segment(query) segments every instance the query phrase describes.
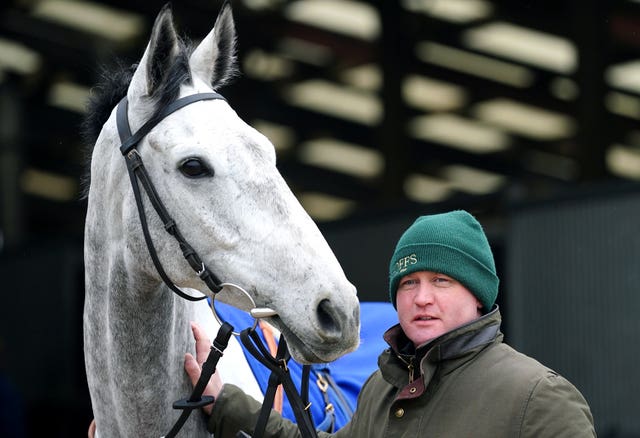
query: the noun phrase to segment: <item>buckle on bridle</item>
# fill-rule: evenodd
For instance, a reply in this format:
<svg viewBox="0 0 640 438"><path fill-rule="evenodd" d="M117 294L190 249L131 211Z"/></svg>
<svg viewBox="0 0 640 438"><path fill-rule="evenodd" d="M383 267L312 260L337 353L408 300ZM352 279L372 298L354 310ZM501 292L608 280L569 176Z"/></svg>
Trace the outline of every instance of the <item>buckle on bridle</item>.
<svg viewBox="0 0 640 438"><path fill-rule="evenodd" d="M318 377L316 381L316 383L321 392L326 393L329 385L325 378L320 374L318 372Z"/></svg>
<svg viewBox="0 0 640 438"><path fill-rule="evenodd" d="M137 168L142 166L143 164L142 158L136 148L132 148L126 155L126 159L131 163L132 170L136 170Z"/></svg>

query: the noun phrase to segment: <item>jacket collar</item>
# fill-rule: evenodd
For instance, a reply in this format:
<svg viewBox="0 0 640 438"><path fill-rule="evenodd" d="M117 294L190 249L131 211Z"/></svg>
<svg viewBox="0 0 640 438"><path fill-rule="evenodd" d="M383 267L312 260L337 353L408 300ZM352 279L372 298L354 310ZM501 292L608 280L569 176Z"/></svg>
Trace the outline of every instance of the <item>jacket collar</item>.
<svg viewBox="0 0 640 438"><path fill-rule="evenodd" d="M496 304L492 311L475 320L454 329L416 348L415 349L398 324L392 327L384 333L384 340L392 347L384 352L379 359L379 364L385 379L396 386L404 386L407 382L407 375L405 370L410 362L414 366L419 363L420 373L425 379L425 385L431 379L438 365L447 365L446 368L455 368L470 359L487 345L497 341L501 343L502 335L500 331L501 317L499 309ZM387 368L384 364L395 364L394 368L404 369L400 375L392 371L386 372ZM454 362L453 359L461 359Z"/></svg>

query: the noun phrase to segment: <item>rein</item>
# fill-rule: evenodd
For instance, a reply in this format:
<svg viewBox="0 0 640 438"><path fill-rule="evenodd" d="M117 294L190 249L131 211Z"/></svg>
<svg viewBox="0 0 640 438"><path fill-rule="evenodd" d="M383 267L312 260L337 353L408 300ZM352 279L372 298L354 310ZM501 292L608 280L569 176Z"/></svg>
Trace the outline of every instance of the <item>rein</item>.
<svg viewBox="0 0 640 438"><path fill-rule="evenodd" d="M183 256L191 267L213 293L213 298L227 283L222 283L206 266L200 257L179 231L178 226L167 211L150 178L137 148L140 141L162 120L174 112L194 102L205 100L227 100L221 95L214 92L190 95L179 99L168 105L146 122L132 135L128 119L128 101L126 96L119 102L116 112L116 124L121 143L120 150L125 159L147 248L156 269L164 282L175 294L189 301L197 301L208 298L206 296L194 297L185 293L169 278L159 259L149 231L140 188L138 180L146 193L153 207L163 223L165 230L177 240L182 251ZM298 395L287 369L287 362L290 357L283 337L281 337L276 358L272 357L262 344L256 333L255 325L239 334L243 343L256 358L272 371L265 401L270 400L269 404L264 404L256 427L255 437L262 437L277 385L282 384L292 404L299 429L303 438L313 438L318 437L308 409L308 381L310 366L306 366L302 382L303 396ZM215 372L217 364L227 346L231 335L236 334L230 324L220 321L212 301L212 308L214 315L221 325L208 357L203 365L201 375L189 398L176 401L173 405L174 409L183 410L181 415L165 438L174 438L187 420L192 411L215 402L212 396L201 396L210 378ZM253 308L250 313L255 318L273 316L275 311L265 308Z"/></svg>
<svg viewBox="0 0 640 438"><path fill-rule="evenodd" d="M271 356L270 352L265 348L254 329L246 329L241 332L240 337L242 343L252 355L271 371L268 385L259 417L252 438L262 438L264 434L278 385L282 384L284 390L291 404L302 438L317 438L316 430L309 411L308 388L310 366L304 365L301 383L301 392L302 396L298 395L297 390L290 376L287 365L290 357L283 335L280 338L275 357Z"/></svg>

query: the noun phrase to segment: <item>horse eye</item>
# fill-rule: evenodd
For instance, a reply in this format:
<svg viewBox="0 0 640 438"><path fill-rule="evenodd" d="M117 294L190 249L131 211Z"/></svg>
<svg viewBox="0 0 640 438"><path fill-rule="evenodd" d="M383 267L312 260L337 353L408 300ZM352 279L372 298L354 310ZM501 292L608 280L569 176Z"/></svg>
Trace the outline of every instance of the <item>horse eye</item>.
<svg viewBox="0 0 640 438"><path fill-rule="evenodd" d="M213 175L213 171L209 169L209 167L198 158L189 158L184 160L179 167L179 169L186 177L193 178L199 178Z"/></svg>

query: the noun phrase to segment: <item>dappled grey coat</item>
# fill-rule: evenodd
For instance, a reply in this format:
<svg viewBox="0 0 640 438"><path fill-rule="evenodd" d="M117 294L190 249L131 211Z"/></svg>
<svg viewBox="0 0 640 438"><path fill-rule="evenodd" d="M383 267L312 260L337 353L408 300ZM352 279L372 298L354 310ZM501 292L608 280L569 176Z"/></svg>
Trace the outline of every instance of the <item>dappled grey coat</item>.
<svg viewBox="0 0 640 438"><path fill-rule="evenodd" d="M465 437L484 438L517 437L524 438L595 437L592 414L586 401L577 389L567 380L535 360L520 353L502 342L503 336L500 331L501 315L496 307L492 312L468 324L453 330L420 347L414 352L401 353L409 343L398 325L386 331L385 338L391 347L383 352L378 359L379 368L366 382L359 396L357 411L351 422L333 436L340 437ZM217 438L235 437L236 430L241 429L251 434L261 405L245 396L235 387L225 386L215 406L208 426ZM296 426L272 412L266 436L279 437L299 437ZM417 378L409 383L410 367Z"/></svg>

